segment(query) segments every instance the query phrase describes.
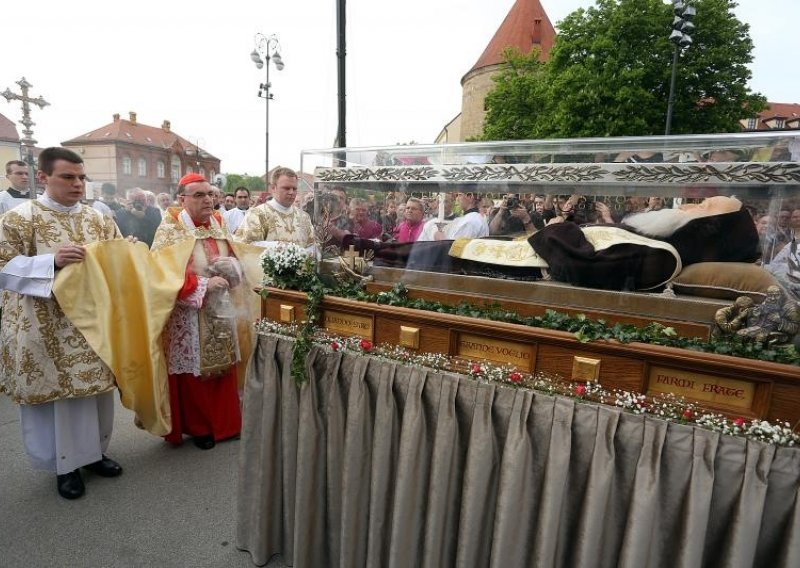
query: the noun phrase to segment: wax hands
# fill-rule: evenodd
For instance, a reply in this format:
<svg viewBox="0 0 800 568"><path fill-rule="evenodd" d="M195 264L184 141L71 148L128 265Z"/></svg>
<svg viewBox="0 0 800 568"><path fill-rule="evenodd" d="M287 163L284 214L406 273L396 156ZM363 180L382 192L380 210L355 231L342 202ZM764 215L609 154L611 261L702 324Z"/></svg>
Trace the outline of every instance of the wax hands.
<svg viewBox="0 0 800 568"><path fill-rule="evenodd" d="M594 204L595 210L598 216L598 220L605 224L613 224L614 222L611 212L607 204L601 201L595 201Z"/></svg>

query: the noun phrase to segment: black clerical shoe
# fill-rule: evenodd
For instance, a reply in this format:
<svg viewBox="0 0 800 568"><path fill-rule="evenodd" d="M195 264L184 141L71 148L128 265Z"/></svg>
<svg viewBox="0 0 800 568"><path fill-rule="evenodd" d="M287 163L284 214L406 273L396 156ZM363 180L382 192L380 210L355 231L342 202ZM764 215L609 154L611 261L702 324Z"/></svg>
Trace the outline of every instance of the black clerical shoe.
<svg viewBox="0 0 800 568"><path fill-rule="evenodd" d="M102 459L96 462L83 466L83 468L103 477L115 477L121 475L123 471L121 466L115 461L102 454Z"/></svg>
<svg viewBox="0 0 800 568"><path fill-rule="evenodd" d="M206 436L197 436L193 437L193 441L194 445L200 449L205 450L212 449L215 445L215 441L212 435Z"/></svg>
<svg viewBox="0 0 800 568"><path fill-rule="evenodd" d="M66 499L72 500L77 499L83 496L85 492L85 487L79 470L74 471L66 474L57 475L57 487L59 495Z"/></svg>

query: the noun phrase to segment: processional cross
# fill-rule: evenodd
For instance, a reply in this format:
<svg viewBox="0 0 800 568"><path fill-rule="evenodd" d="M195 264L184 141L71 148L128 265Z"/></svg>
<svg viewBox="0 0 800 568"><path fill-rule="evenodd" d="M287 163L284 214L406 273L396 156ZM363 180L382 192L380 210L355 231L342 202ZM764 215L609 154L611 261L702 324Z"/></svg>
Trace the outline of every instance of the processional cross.
<svg viewBox="0 0 800 568"><path fill-rule="evenodd" d="M35 177L33 149L37 141L33 137L33 131L31 127L35 125L30 116L31 104L37 105L41 109L50 104L41 95L36 98L29 97L29 90L32 86L24 77L15 83L21 88L21 95L13 92L8 88L0 94L6 98L9 103L15 100L22 101L22 105L23 113L22 118L19 122L25 127L22 132L24 136L21 140L22 145L26 148L24 158L28 166L30 183L35 187ZM30 193L31 198L35 198L35 191Z"/></svg>

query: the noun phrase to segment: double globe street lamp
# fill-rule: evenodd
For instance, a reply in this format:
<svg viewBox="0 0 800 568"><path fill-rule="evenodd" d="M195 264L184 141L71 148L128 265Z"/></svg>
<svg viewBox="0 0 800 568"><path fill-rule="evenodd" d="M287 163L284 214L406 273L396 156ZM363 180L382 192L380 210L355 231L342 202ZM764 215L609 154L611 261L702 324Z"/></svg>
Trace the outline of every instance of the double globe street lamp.
<svg viewBox="0 0 800 568"><path fill-rule="evenodd" d="M279 41L275 35L266 36L258 32L255 37L255 47L250 56L258 69L266 68L266 82L259 85L258 96L264 98L266 103L265 134L265 175L269 177L269 101L274 98L271 92L271 85L269 77L270 73L270 60L274 63L275 67L280 71L284 68L284 64L279 52L280 50L280 45ZM266 179L266 184L269 185L269 179Z"/></svg>
<svg viewBox="0 0 800 568"><path fill-rule="evenodd" d="M693 41L690 34L694 32L695 26L691 20L696 15L696 11L694 7L688 5L680 0L673 0L673 18L669 40L674 44L674 48L668 104L665 132L665 136L670 134L673 110L675 91L677 67L680 50L689 47Z"/></svg>

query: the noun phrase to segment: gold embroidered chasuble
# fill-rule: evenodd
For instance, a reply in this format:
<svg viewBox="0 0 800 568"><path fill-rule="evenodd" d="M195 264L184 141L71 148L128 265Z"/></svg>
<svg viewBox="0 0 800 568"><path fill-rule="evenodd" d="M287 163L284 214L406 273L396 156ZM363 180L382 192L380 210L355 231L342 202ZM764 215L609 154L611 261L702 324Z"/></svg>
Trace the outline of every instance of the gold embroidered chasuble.
<svg viewBox="0 0 800 568"><path fill-rule="evenodd" d="M114 388L116 382L112 372L91 347L81 332L65 314L57 299L36 297L2 290L2 329L0 333L0 391L9 395L15 402L23 404L39 404L61 399L86 397L106 392ZM123 238L112 219L104 216L90 207L82 205L77 212L62 212L51 209L38 201L29 201L5 214L0 222L0 270L15 256L32 256L53 253L60 247L71 243L80 245Z"/></svg>
<svg viewBox="0 0 800 568"><path fill-rule="evenodd" d="M253 243L263 241L280 241L294 243L304 247L312 245L314 241L313 229L310 217L306 212L294 206L290 207L288 213L280 212L268 203L264 203L248 210L247 214L235 233L235 240L247 243Z"/></svg>

